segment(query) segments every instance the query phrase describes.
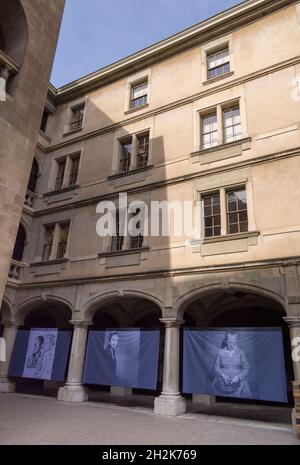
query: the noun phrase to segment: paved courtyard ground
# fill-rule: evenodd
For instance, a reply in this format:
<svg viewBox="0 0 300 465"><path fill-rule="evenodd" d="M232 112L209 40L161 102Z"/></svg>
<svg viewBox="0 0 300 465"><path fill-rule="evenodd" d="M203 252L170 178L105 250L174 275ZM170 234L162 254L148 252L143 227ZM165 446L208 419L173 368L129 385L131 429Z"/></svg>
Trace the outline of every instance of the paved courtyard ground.
<svg viewBox="0 0 300 465"><path fill-rule="evenodd" d="M170 418L155 416L149 408L138 406L128 406L98 402L90 402L82 404L71 404L58 402L54 398L20 394L0 394L0 444L28 444L57 445L68 444L125 445L129 444L166 445L242 444L277 444L296 445L300 444L287 423L269 423L258 421L208 415L201 413L190 413L182 417Z"/></svg>

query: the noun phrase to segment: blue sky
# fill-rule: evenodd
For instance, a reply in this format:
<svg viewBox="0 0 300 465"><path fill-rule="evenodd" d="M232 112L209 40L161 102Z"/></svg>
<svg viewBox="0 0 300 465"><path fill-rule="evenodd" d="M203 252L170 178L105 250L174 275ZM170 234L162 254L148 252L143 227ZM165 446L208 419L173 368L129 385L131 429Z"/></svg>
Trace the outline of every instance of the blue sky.
<svg viewBox="0 0 300 465"><path fill-rule="evenodd" d="M59 87L151 45L241 2L241 0L66 0L66 6L51 81L55 86Z"/></svg>

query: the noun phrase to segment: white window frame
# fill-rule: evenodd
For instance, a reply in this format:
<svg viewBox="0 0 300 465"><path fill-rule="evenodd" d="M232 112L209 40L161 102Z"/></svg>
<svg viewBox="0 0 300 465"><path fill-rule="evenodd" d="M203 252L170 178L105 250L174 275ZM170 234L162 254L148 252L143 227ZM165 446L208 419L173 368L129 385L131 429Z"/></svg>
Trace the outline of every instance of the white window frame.
<svg viewBox="0 0 300 465"><path fill-rule="evenodd" d="M131 76L127 80L126 85L124 114L127 114L133 112L141 111L146 108L150 105L151 95L151 70L149 69ZM140 106L135 107L131 107L132 88L136 86L143 83L148 82L147 99L147 103Z"/></svg>
<svg viewBox="0 0 300 465"><path fill-rule="evenodd" d="M238 143L238 141L247 138L247 131L246 116L244 99L242 97L238 97L229 101L217 103L216 105L207 108L197 109L194 110L194 128L195 126L194 135L194 152L205 150L217 150L219 146L227 144ZM225 142L224 121L224 111L229 108L235 106L239 106L241 122L241 137L231 142ZM202 142L202 117L211 113L217 113L218 137L218 144L210 148L204 148Z"/></svg>
<svg viewBox="0 0 300 465"><path fill-rule="evenodd" d="M231 77L234 73L234 66L233 43L233 39L232 34L225 36L210 42L206 44L201 47L201 52L202 74L202 83L206 85L222 79L226 79L226 77ZM213 53L221 50L227 48L229 52L229 57L230 71L215 77L211 78L208 77L208 56Z"/></svg>

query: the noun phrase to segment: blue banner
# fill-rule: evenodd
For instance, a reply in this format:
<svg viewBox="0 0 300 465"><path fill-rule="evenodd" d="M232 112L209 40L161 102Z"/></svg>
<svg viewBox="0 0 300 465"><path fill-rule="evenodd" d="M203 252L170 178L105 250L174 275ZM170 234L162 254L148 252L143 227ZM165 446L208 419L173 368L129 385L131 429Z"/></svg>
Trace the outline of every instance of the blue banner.
<svg viewBox="0 0 300 465"><path fill-rule="evenodd" d="M184 328L183 385L183 393L194 393L237 398L281 402L287 402L287 387L282 332L280 328L244 328L192 329Z"/></svg>
<svg viewBox="0 0 300 465"><path fill-rule="evenodd" d="M57 329L33 329L31 330L18 330L9 370L9 376L33 379L60 381L64 381L68 360L72 331L60 331Z"/></svg>
<svg viewBox="0 0 300 465"><path fill-rule="evenodd" d="M109 329L102 331L89 331L84 377L84 383L89 384L118 386L148 389L156 389L157 383L160 333L158 330L148 331L136 329Z"/></svg>

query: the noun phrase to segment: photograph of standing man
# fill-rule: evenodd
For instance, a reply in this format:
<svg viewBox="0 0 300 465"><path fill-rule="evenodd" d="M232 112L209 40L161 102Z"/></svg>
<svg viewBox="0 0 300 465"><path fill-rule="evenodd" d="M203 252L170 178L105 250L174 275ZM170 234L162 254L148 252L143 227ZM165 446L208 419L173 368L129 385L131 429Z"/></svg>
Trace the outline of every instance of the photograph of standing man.
<svg viewBox="0 0 300 465"><path fill-rule="evenodd" d="M119 340L119 335L117 331L112 331L114 332L111 332L108 338L108 343L104 351L105 353L105 366L107 371L108 377L111 381L111 385L115 385L118 383L117 370L116 350Z"/></svg>

